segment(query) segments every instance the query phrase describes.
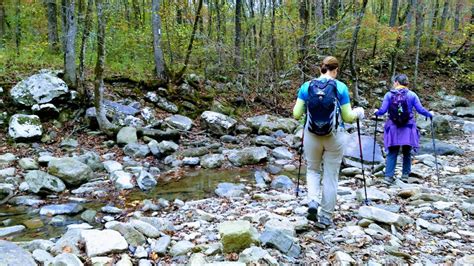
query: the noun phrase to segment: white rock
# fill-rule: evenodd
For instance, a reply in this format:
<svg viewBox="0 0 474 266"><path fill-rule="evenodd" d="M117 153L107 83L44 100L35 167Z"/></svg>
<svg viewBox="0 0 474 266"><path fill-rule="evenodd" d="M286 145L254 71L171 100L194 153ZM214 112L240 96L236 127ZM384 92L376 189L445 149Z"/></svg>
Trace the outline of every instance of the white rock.
<svg viewBox="0 0 474 266"><path fill-rule="evenodd" d="M112 265L113 258L105 257L92 257L91 260L92 265L95 266L107 266Z"/></svg>
<svg viewBox="0 0 474 266"><path fill-rule="evenodd" d="M121 258L115 265L116 266L133 266L133 264L130 258L127 254L123 254L122 253Z"/></svg>
<svg viewBox="0 0 474 266"><path fill-rule="evenodd" d="M85 242L87 256L91 257L116 252L127 250L128 246L127 242L119 232L112 230L106 229L101 231L93 229L94 230L85 230L81 232L81 240Z"/></svg>
<svg viewBox="0 0 474 266"><path fill-rule="evenodd" d="M14 139L25 138L25 139L39 137L42 135L42 125L39 117L35 115L30 115L16 114L10 117L8 135Z"/></svg>
<svg viewBox="0 0 474 266"><path fill-rule="evenodd" d="M68 253L63 253L55 257L52 263L53 266L61 266L65 265L70 266L83 266L83 264L79 258L74 254Z"/></svg>
<svg viewBox="0 0 474 266"><path fill-rule="evenodd" d="M111 160L108 160L103 162L104 167L108 173L112 173L116 171L123 170L123 166L119 162Z"/></svg>

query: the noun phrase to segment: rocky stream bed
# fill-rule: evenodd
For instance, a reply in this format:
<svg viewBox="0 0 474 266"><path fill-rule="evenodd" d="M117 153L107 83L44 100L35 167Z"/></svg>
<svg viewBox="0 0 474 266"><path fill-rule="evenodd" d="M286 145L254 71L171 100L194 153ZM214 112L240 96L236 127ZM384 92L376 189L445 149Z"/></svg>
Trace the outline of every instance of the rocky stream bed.
<svg viewBox="0 0 474 266"><path fill-rule="evenodd" d="M369 205L365 206L357 137L353 125L347 124L348 142L340 175L334 226L322 231L306 218L304 167L302 173L299 198L295 196L298 167L298 148L301 142L301 123L292 119L270 115L262 115L236 119L215 110L207 110L195 119L178 114L178 108L164 97L149 91L146 103L127 101L106 103L109 117L122 128L114 139L109 139L93 129L95 110L90 108L84 115L85 126L79 132L61 132L58 121L67 105L53 105L55 98L75 95L51 74L41 74L52 76L49 81L30 81L31 84L43 84L43 90L37 91L23 83L9 91L12 101L22 105L23 111L9 115L8 136L4 135L2 140L13 139L15 143L2 145L0 153L0 240L0 265L227 265L263 264L268 265L305 264L312 263L349 265L414 264L445 264L466 265L474 263L473 242L474 187L473 104L466 99L452 95L440 95L440 101L428 104L437 110L434 120L440 177L438 185L430 133L430 124L420 118L418 125L423 136L420 150L413 160L412 174L407 183L398 180L391 186L382 185L385 152L377 145L372 159L374 120L365 120L362 124L362 141ZM378 123L378 140L383 134L383 123ZM164 110L166 115L157 114L155 110Z"/></svg>

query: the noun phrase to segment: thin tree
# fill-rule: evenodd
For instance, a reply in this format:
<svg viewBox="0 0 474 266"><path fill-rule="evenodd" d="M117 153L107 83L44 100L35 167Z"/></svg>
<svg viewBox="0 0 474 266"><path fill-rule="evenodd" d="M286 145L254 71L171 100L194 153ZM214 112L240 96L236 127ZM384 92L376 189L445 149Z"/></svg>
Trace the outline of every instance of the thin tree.
<svg viewBox="0 0 474 266"><path fill-rule="evenodd" d="M86 12L81 17L83 28L83 30L81 38L81 42L79 58L79 73L78 92L81 97L86 96L85 85L85 60L87 45L87 40L90 34L91 29L92 25L92 17L91 19L94 4L93 0L88 0L87 5Z"/></svg>
<svg viewBox="0 0 474 266"><path fill-rule="evenodd" d="M21 1L19 0L17 0L15 6L15 40L16 52L18 56L20 54L21 36L21 21L20 17L21 11Z"/></svg>
<svg viewBox="0 0 474 266"><path fill-rule="evenodd" d="M152 20L153 42L154 57L156 72L156 77L161 81L167 81L167 76L165 70L165 65L162 48L160 43L162 34L161 33L161 18L159 13L160 7L160 0L152 0Z"/></svg>
<svg viewBox="0 0 474 266"><path fill-rule="evenodd" d="M57 5L55 0L45 0L44 3L47 13L47 21L48 37L49 49L54 52L59 52L59 42L57 22Z"/></svg>
<svg viewBox="0 0 474 266"><path fill-rule="evenodd" d="M314 14L315 19L315 23L318 27L319 26L323 25L324 21L323 3L323 0L315 0L315 16Z"/></svg>
<svg viewBox="0 0 474 266"><path fill-rule="evenodd" d="M416 11L416 34L415 32L416 38L416 52L415 61L414 82L416 88L417 86L418 71L419 61L420 47L422 35L423 35L423 30L424 10L424 5L423 0L416 0L417 4Z"/></svg>
<svg viewBox="0 0 474 266"><path fill-rule="evenodd" d="M407 49L410 47L411 43L411 36L412 26L413 16L415 13L416 1L418 0L408 0L407 14L405 28L405 48Z"/></svg>
<svg viewBox="0 0 474 266"><path fill-rule="evenodd" d="M445 30L446 23L448 15L449 4L449 0L445 0L442 13L441 20L438 30L440 31L440 35L439 37L438 35L436 48L439 49L440 49L444 40Z"/></svg>
<svg viewBox="0 0 474 266"><path fill-rule="evenodd" d="M271 0L272 2L271 20L270 37L271 44L272 50L272 54L271 58L272 62L272 68L274 75L279 67L278 64L277 55L277 51L275 35L275 30L276 10L276 0Z"/></svg>
<svg viewBox="0 0 474 266"><path fill-rule="evenodd" d="M106 111L103 103L104 87L104 73L106 53L106 40L105 35L106 31L107 15L106 7L104 5L103 0L96 0L97 18L97 58L95 70L94 99L94 103L96 111L96 117L101 131L110 136L114 135L118 128L110 122L106 116Z"/></svg>
<svg viewBox="0 0 474 266"><path fill-rule="evenodd" d="M397 28L397 37L395 46L392 52L391 53L390 72L389 72L391 76L395 75L397 59L398 55L402 42L402 35L401 26ZM409 4L406 9L403 15L398 18L399 21L398 25L403 25L410 10L411 6L411 2L408 2Z"/></svg>
<svg viewBox="0 0 474 266"><path fill-rule="evenodd" d="M337 18L337 13L339 4L339 0L331 0L329 8L329 17L332 24L333 22L332 28L330 31L330 46L329 44L332 53L334 53L335 52L337 36L337 29L338 31L337 23L338 19Z"/></svg>
<svg viewBox="0 0 474 266"><path fill-rule="evenodd" d="M389 24L390 27L394 27L396 25L396 21L398 16L398 7L399 1L397 0L392 0L391 13L390 17Z"/></svg>
<svg viewBox="0 0 474 266"><path fill-rule="evenodd" d="M242 1L240 0L236 0L235 15L235 32L234 53L234 63L237 68L239 68L241 63L241 21L242 5Z"/></svg>
<svg viewBox="0 0 474 266"><path fill-rule="evenodd" d="M372 57L375 57L377 49L378 39L379 34L377 29L376 33L374 35L374 43L372 51ZM378 12L377 22L380 23L381 23L382 18L384 11L384 1L380 1L380 6ZM377 27L379 26L378 24Z"/></svg>
<svg viewBox="0 0 474 266"><path fill-rule="evenodd" d="M63 7L64 21L64 80L70 87L75 88L77 87L76 67L75 56L75 42L77 27L75 16L75 0L62 0Z"/></svg>
<svg viewBox="0 0 474 266"><path fill-rule="evenodd" d="M305 75L308 71L307 67L305 63L307 51L308 34L309 14L307 6L307 0L301 0L300 3L299 7L300 29L303 34L299 41L299 60L300 70L301 70L303 75L302 74L303 80Z"/></svg>
<svg viewBox="0 0 474 266"><path fill-rule="evenodd" d="M459 31L460 21L461 11L463 7L463 5L462 0L457 0L455 9L454 22L454 26L453 28L455 32Z"/></svg>
<svg viewBox="0 0 474 266"><path fill-rule="evenodd" d="M362 21L364 16L366 7L368 2L368 0L363 0L363 2L359 12L358 13L357 17L356 24L352 37L351 45L349 53L350 59L350 69L354 83L354 89L353 94L356 101L360 100L359 99L359 95L358 82L359 84L358 75L356 69L356 60L357 50L358 36L361 26Z"/></svg>
<svg viewBox="0 0 474 266"><path fill-rule="evenodd" d="M438 21L439 9L439 0L436 0L434 5L433 12L433 16L431 21L430 32L429 37L430 35L430 43L433 43L434 37L434 29L436 29Z"/></svg>
<svg viewBox="0 0 474 266"><path fill-rule="evenodd" d="M184 65L180 71L178 73L175 78L175 80L181 79L181 78L185 72L188 66L189 61L193 46L193 43L195 38L198 25L201 18L201 10L202 8L203 0L199 0L198 3L198 7L196 11L196 14L193 26L193 28L191 36L186 55Z"/></svg>
<svg viewBox="0 0 474 266"><path fill-rule="evenodd" d="M6 34L6 15L5 11L4 2L3 0L0 0L0 47L1 49L4 45L5 41L4 39Z"/></svg>

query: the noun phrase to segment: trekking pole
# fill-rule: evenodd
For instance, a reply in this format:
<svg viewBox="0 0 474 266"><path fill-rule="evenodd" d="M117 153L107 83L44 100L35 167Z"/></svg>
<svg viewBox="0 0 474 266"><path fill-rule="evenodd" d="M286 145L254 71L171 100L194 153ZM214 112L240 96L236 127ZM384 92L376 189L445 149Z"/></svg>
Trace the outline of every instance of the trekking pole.
<svg viewBox="0 0 474 266"><path fill-rule="evenodd" d="M372 174L374 174L375 162L375 157L376 141L377 126L378 122L378 117L376 114L375 118L375 122L374 137L373 148L372 169L371 167Z"/></svg>
<svg viewBox="0 0 474 266"><path fill-rule="evenodd" d="M361 165L363 180L364 185L365 201L365 205L368 205L367 192L366 184L366 180L364 170L363 157L361 139L360 126L359 119L357 119L357 129L359 144L360 153Z"/></svg>
<svg viewBox="0 0 474 266"><path fill-rule="evenodd" d="M436 151L434 131L433 120L434 119L430 118L432 140L434 153L436 167L437 181L438 185L440 184L439 179L439 171L437 157L437 151Z"/></svg>
<svg viewBox="0 0 474 266"><path fill-rule="evenodd" d="M302 159L303 150L304 132L305 128L304 128L306 123L306 119L305 118L305 123L303 129L302 135L300 148L299 153L299 162L298 175L297 180L296 197L300 196L299 195L299 191L300 177L301 173Z"/></svg>

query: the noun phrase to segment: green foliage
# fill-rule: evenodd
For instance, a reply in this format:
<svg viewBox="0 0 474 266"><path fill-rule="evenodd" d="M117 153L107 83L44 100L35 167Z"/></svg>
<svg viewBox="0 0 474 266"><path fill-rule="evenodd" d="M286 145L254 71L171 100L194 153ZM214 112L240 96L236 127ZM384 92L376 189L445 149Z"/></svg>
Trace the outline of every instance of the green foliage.
<svg viewBox="0 0 474 266"><path fill-rule="evenodd" d="M220 31L217 27L219 17L215 5L208 6L206 0L202 12L203 24L198 29L191 56L188 72L193 72L221 82L233 82L240 75L245 75L247 84L252 84L252 88L262 88L262 93L274 94L277 89L267 85L275 81L301 77L301 72L297 65L299 59L300 41L304 34L299 16L299 1L277 1L275 8L275 33L274 38L276 47L272 47L271 29L272 13L271 1L266 1L265 13L262 17L260 1L256 2L255 17L251 18L248 5L244 5L242 24L241 67L235 66L234 3L227 1L220 1ZM126 76L136 80L149 80L154 78L153 42L150 7L149 1L140 2L140 14L135 14L130 1L126 12L122 1L110 1L106 36L106 75ZM42 68L61 68L63 63L63 53L54 54L48 48L46 10L41 1L21 1L20 12L18 16L15 11L15 1L7 1L6 9L7 27L5 48L0 49L0 79L5 80L19 79L15 73L27 74ZM414 36L405 36L405 28L389 28L390 6L388 1L372 0L367 8L359 36L357 59L358 69L362 77L380 75L380 70L388 67L387 63L392 54L406 55L413 47L413 41L408 49L403 45L396 49L396 41L399 36L402 43ZM192 2L161 1L160 13L162 20L162 36L161 43L167 67L173 74L182 69L192 30L196 7ZM350 45L355 23L352 1L345 1L346 14L341 9L338 13L336 49L331 49L329 29L337 22L329 20L327 14L323 25L317 24L317 19L311 11L307 30L308 44L305 61L310 67L309 76L318 75L316 67L322 56L332 54L342 59ZM474 28L465 18L460 32L452 33L452 18L447 21L446 35L441 52L459 47ZM90 79L96 58L96 15L94 6L93 25L87 43L87 51L85 63ZM424 24L427 29L422 40L422 45L425 50L433 50L436 44L433 40L442 32L430 28L429 22ZM15 43L15 29L18 22L21 29L21 40L18 52ZM78 25L78 34L76 40L77 54L78 56L83 25ZM294 90L282 90L281 95L288 97L293 96ZM58 9L58 27L60 37L62 30L60 13ZM468 79L472 80L472 73L463 73ZM182 23L178 23L178 10L180 10ZM372 50L376 43L375 57L372 58ZM379 14L380 6L384 4L384 12ZM252 33L255 25L257 36ZM450 66L451 62L439 62ZM461 66L468 69L471 65Z"/></svg>

